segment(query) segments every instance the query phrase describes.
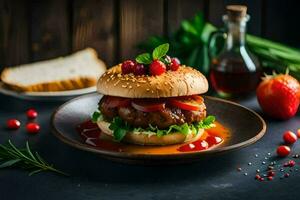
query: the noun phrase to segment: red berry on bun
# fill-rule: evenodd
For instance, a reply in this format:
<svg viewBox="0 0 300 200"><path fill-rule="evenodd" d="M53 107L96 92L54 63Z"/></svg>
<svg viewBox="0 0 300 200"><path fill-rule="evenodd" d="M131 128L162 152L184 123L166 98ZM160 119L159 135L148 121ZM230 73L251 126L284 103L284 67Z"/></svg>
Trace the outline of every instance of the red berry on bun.
<svg viewBox="0 0 300 200"><path fill-rule="evenodd" d="M122 74L126 74L133 73L134 68L136 63L134 61L130 60L127 60L123 62L121 66L122 72Z"/></svg>
<svg viewBox="0 0 300 200"><path fill-rule="evenodd" d="M176 58L172 58L171 61L170 65L170 69L173 71L177 71L179 69L180 65L180 61Z"/></svg>
<svg viewBox="0 0 300 200"><path fill-rule="evenodd" d="M133 69L134 76L135 75L145 75L146 73L146 69L143 64L136 63Z"/></svg>
<svg viewBox="0 0 300 200"><path fill-rule="evenodd" d="M155 76L156 75L160 75L166 72L166 66L163 62L158 60L154 60L154 62L153 60L149 67L150 73L150 74Z"/></svg>

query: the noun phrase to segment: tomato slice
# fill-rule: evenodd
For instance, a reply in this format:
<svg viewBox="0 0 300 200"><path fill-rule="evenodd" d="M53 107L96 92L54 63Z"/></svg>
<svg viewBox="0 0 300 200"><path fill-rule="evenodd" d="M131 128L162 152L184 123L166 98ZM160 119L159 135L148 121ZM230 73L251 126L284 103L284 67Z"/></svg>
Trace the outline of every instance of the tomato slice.
<svg viewBox="0 0 300 200"><path fill-rule="evenodd" d="M200 110L201 107L199 103L192 101L188 100L174 99L170 99L169 102L169 104L175 107L177 107L183 110L196 111Z"/></svg>
<svg viewBox="0 0 300 200"><path fill-rule="evenodd" d="M130 106L130 101L131 103L130 99L126 98L119 97L109 96L104 96L104 101L107 107L111 108L116 107L126 107Z"/></svg>
<svg viewBox="0 0 300 200"><path fill-rule="evenodd" d="M136 109L137 110L144 112L150 112L159 111L165 109L165 102L161 101L157 101L142 99L144 100L140 100L132 101L131 103L132 107Z"/></svg>
<svg viewBox="0 0 300 200"><path fill-rule="evenodd" d="M168 103L173 106L185 110L193 111L197 111L201 109L201 105L204 101L202 97L198 95L194 95L190 96L186 96L173 98L170 98Z"/></svg>
<svg viewBox="0 0 300 200"><path fill-rule="evenodd" d="M192 98L192 99L198 103L199 103L199 104L204 102L203 98L201 96L197 95L194 95L190 97Z"/></svg>

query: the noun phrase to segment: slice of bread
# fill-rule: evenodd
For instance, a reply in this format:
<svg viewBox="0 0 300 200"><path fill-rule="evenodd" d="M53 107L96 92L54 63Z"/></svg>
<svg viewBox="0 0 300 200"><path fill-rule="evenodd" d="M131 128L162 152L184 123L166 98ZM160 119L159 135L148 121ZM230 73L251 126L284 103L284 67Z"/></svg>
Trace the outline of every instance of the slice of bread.
<svg viewBox="0 0 300 200"><path fill-rule="evenodd" d="M1 79L4 84L11 89L24 92L36 92L59 91L78 89L95 86L99 77L105 72L106 68L104 62L98 59L96 51L90 47L65 57L61 57L54 59L27 64L13 67L5 68L1 74Z"/></svg>

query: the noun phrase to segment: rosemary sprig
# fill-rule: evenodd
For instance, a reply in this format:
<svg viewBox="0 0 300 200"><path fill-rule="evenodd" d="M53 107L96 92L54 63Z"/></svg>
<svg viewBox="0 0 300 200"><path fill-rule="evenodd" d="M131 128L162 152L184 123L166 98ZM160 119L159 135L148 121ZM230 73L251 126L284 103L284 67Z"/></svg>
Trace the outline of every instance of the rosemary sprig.
<svg viewBox="0 0 300 200"><path fill-rule="evenodd" d="M53 165L48 164L40 155L36 152L33 153L30 148L28 141L27 140L26 145L24 149L18 149L9 139L7 145L0 144L0 168L17 167L27 170L30 170L29 176L30 176L43 171L50 171L55 172L62 175L68 176L68 174L54 168Z"/></svg>

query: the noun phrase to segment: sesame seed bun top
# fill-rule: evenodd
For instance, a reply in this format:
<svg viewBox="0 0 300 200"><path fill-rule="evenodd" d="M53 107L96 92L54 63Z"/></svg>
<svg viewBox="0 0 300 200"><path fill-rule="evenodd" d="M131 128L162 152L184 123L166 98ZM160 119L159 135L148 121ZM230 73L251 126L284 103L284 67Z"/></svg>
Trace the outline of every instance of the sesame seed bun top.
<svg viewBox="0 0 300 200"><path fill-rule="evenodd" d="M136 76L133 74L125 74L125 75L121 73L121 64L113 67L106 71L99 79L97 85L97 91L102 94L106 95L122 97L133 98L153 98L168 97L185 96L205 93L208 89L208 82L204 75L198 71L190 67L185 66L181 65L177 71L173 71L169 70L162 74L158 76L148 76L144 75L140 76Z"/></svg>

